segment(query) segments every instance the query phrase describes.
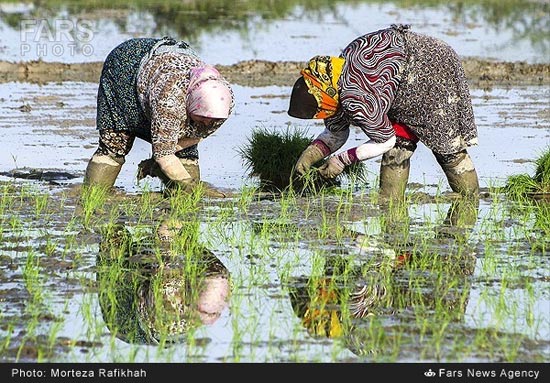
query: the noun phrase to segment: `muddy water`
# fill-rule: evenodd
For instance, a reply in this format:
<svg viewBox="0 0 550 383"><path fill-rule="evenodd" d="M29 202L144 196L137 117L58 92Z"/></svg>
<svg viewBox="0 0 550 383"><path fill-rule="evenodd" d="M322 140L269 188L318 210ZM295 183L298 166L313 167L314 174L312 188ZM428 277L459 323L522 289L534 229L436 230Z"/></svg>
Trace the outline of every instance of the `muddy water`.
<svg viewBox="0 0 550 383"><path fill-rule="evenodd" d="M68 12L64 10L2 4L5 14L11 16L0 20L2 35L2 58L11 61L28 61L40 58L45 61L77 62L102 60L114 46L131 37L167 34L189 40L205 60L214 64L230 64L249 59L304 61L317 54L331 54L337 52L358 35L396 23L411 24L416 31L429 34L446 40L463 56L485 58L505 61L548 62L550 47L544 36L548 34L548 4L532 2L521 14L516 8L507 11L482 4L460 7L444 3L427 7L397 5L392 2L338 2L330 7L303 7L297 2L296 6L288 6L284 16L273 17L266 9L261 17L254 14L254 10L231 23L227 19L221 27L219 21L207 19L193 30L183 32L185 19L171 20L146 9L135 10L131 7L114 11L93 10ZM36 13L44 15L45 19L36 21Z"/></svg>
<svg viewBox="0 0 550 383"><path fill-rule="evenodd" d="M211 222L227 206L209 203L201 213L204 221L201 239L228 269L233 282L231 303L214 323L200 327L193 332L193 347L184 342L159 352L152 346L140 346L113 337L105 326L95 284L100 235L83 229L74 220L76 202L70 191L81 183L85 166L97 143L94 121L96 84L68 82L56 84L1 83L3 128L0 132L2 142L11 142L1 156L4 172L1 181L12 182L9 172L66 172L72 176L45 178L41 181L24 181L22 174L17 182L29 182L52 196L51 212L37 220L33 203L12 209L20 223L11 227L10 213L4 213L3 282L5 332L17 317L23 316L22 327L13 328L12 347L4 353L4 360L34 360L44 358L59 361L124 361L131 357L131 361L287 361L295 359L332 362L392 358L370 350L367 323L360 323L345 338L332 342L315 338L301 325L296 313L306 296L302 287L313 271L319 241L305 237L295 242L294 235L276 233L257 249L257 229L272 221L276 226L282 207L277 201L254 204L241 216L231 218L220 227ZM482 199L471 258L471 278L463 291L469 294L461 324L448 329L449 342L458 334L468 333L472 342L478 332L492 326L499 329L514 328L514 333L502 333L498 337L514 337L525 352L515 360L536 361L549 356L550 328L547 316L549 305L547 272L550 266L543 251L534 255L525 241L524 223L511 221L509 231L498 235L486 232L486 227L511 219L498 201L486 193L490 187L503 185L508 175L533 172L533 159L550 141L550 117L547 103L548 89L536 86L520 86L512 88L471 89L481 145L471 150L486 198ZM246 173L236 149L245 142L253 127L280 128L288 126L307 128L313 136L323 128L319 124L289 119L286 115L289 88L276 86L254 88L235 86L237 101L234 116L212 137L200 144L201 168L204 180L238 194L242 187L257 182ZM366 237L359 243L350 237L343 244L325 243L323 251L340 254L346 259L362 254L369 260L373 253L392 254L392 247L379 242L384 235L380 228L380 214L375 206L359 200L349 229ZM24 335L32 321L23 302L33 306L32 290L22 275L30 253L39 257L42 277L37 283L45 293L45 309L36 332L46 334L57 331L53 349L41 357L37 350L46 347L46 338L25 342ZM450 190L429 150L420 146L412 161L410 190L434 195ZM144 188L159 190L161 185L148 178L137 185L135 177L137 163L151 154L147 143L137 141L115 186L128 197L139 196ZM433 222L440 222L450 204L445 202L411 205L411 232L424 242ZM439 356L425 354L421 360L446 360L495 361L494 356L470 351L458 357L451 347L443 350ZM491 299L506 299L527 316L504 315L494 309ZM503 292L499 275L509 273L510 263L522 270L515 280L518 285ZM407 310L391 316L387 331L391 333L396 320L403 325L414 322L414 314ZM404 346L397 356L400 361L418 361L418 348ZM297 216L289 224L301 226L304 233L319 224L314 219ZM378 164L377 160L368 162L371 180L367 193L375 189ZM235 342L253 345L253 351L234 355ZM442 256L449 253L448 244L433 244L432 251ZM485 263L485 252L503 254L495 265L492 260ZM355 130L347 145L354 145L365 139ZM129 212L127 228L136 228L136 215ZM46 256L47 242L55 245L54 255ZM521 287L524 279L531 281L530 291ZM139 223L152 230L158 222ZM485 243L496 236L499 240L492 246Z"/></svg>
<svg viewBox="0 0 550 383"><path fill-rule="evenodd" d="M3 173L18 169L34 169L66 171L76 176L67 183L81 182L86 165L97 145L97 133L95 129L95 112L96 84L63 82L40 85L24 83L0 83L0 97L4 100L0 108L3 126L0 132L1 141L11 143L0 155ZM547 102L550 96L549 88L534 86L517 86L513 88L472 89L473 104L480 135L480 145L471 149L471 154L476 164L482 187L502 186L509 175L534 172L534 159L550 144L550 113ZM244 145L253 128L283 129L287 127L306 129L312 137L323 130L322 123L289 118L287 114L289 88L276 86L251 88L235 85L234 89L237 102L234 115L213 135L199 145L202 175L205 180L223 188L238 189L254 180L249 179L237 149ZM443 173L426 147L420 146L413 158L410 182L425 185L431 193L438 187L449 189L443 179ZM150 145L137 139L115 186L134 194L144 187L160 187L154 180L147 178L139 185L135 180L138 162L151 156ZM359 130L353 130L345 148L355 146L366 139ZM367 162L368 169L375 177L379 165L377 160Z"/></svg>
<svg viewBox="0 0 550 383"><path fill-rule="evenodd" d="M408 239L403 243L399 235L386 232L384 214L361 193L355 195L342 225L344 232L341 238L317 232L326 218L319 212L334 212L343 201L332 195L321 208L320 202L299 201L296 210L285 216L289 204L269 199L253 202L244 210L238 200L204 202L199 211L200 240L222 263L231 277L231 298L214 322L196 328L189 336L166 348L120 339L104 314L101 292L119 293L120 280L113 280L113 291L100 283L107 268L99 262L102 225L84 228L77 198L85 167L98 142L95 127L96 82L67 81L38 83L6 81L0 83L0 141L6 144L0 154L1 186L15 184L17 189L3 189L1 200L11 202L0 213L2 225L0 256L0 334L11 342L2 344L1 361L84 361L237 362L458 361L488 362L499 361L538 362L550 359L549 283L548 232L532 227L538 211L520 210L500 196L489 193L490 188L503 185L508 175L534 172L534 160L550 143L548 68L541 71L526 72L522 81L505 82L472 81L473 104L480 135L480 146L471 149L483 190L479 216L472 228L468 246L457 255L455 242L432 238L452 205L450 199L435 200L434 196L450 191L431 153L420 145L412 160L410 188L420 198L408 208ZM205 33L195 37L198 48L211 62L229 66L243 59L303 61L318 47L319 24L323 33L342 36L342 42L330 39L332 51L357 34L356 24L371 30L394 21L413 20L418 30L429 31L455 44L463 55L514 61L518 56L532 63L547 62L545 53L529 40L515 39L513 30L501 31L471 20L450 19L445 9L405 10L389 5L366 5L336 7L333 13L323 13L322 24L300 9L273 23L251 19L247 38L230 30L212 35ZM254 84L235 80L236 112L218 132L199 145L203 179L238 195L244 186L257 184L248 176L236 149L245 142L253 128L306 128L313 136L323 129L319 123L291 119L287 115L289 85L288 79ZM365 266L379 263L381 258L399 261L389 287L402 301L382 309L375 317L389 338L403 339L399 350L377 348L369 317L352 321L342 336L318 336L308 327L304 307L315 281L328 279L342 266L353 270L352 287L368 287L369 277L380 269ZM105 206L106 217L98 213L96 218L103 224L116 204L129 205L119 219L135 238L148 238L158 224L155 216L139 217L143 189L158 191L160 185L154 179L135 183L136 165L151 154L148 144L137 140L116 184L121 194ZM125 22L116 24L108 17L102 18L89 62L97 62L113 46L131 35L147 34L154 30L154 20L146 13L144 29L130 30L136 15L130 11ZM435 353L429 342L437 336L422 334L415 307L421 303L429 309L423 320L436 321L442 318L429 314L441 292L453 318L443 335L442 348ZM27 59L16 54L18 31L4 25L2 60ZM421 259L437 259L433 267L401 266L410 254ZM375 190L378 160L367 162L371 180L364 193ZM414 275L420 296L407 295L405 287ZM354 130L346 146L355 146L366 138ZM50 199L46 209L39 206L42 192ZM63 62L84 61L82 56L62 57ZM448 291L436 282L447 278L452 282ZM440 274L440 265L447 265L452 275ZM336 280L336 287L346 290L348 282ZM513 65L504 65L509 70L501 79L515 73ZM331 307L345 307L345 302L330 301ZM21 185L31 185L32 191L20 190ZM476 70L468 69L469 76L476 79ZM494 303L507 301L505 310ZM519 350L518 355L508 355L509 350ZM44 61L60 61L45 56ZM483 345L475 339L487 339Z"/></svg>

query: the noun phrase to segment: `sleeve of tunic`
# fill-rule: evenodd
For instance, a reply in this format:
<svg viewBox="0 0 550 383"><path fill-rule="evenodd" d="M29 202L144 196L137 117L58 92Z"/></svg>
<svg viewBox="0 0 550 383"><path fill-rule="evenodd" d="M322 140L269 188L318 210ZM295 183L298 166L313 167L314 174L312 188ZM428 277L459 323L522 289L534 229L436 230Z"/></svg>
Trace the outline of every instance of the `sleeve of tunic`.
<svg viewBox="0 0 550 383"><path fill-rule="evenodd" d="M173 86L169 83L158 84L161 89L157 92L159 96L152 99L150 104L151 110L151 134L152 152L154 159L174 154L176 149L181 132L186 123L187 116L185 104L185 98L184 90L177 86Z"/></svg>
<svg viewBox="0 0 550 383"><path fill-rule="evenodd" d="M344 145L348 138L350 133L350 125L340 108L335 115L331 117L324 120L325 126L325 130L316 138L324 142L333 154L335 152L339 149Z"/></svg>
<svg viewBox="0 0 550 383"><path fill-rule="evenodd" d="M400 80L400 75L406 62L403 35L391 28L390 28L362 36L351 42L344 50L341 55L347 60L340 79L340 100L341 108L351 124L358 127L374 142L379 143L386 142L394 136L394 130L387 114L395 97Z"/></svg>

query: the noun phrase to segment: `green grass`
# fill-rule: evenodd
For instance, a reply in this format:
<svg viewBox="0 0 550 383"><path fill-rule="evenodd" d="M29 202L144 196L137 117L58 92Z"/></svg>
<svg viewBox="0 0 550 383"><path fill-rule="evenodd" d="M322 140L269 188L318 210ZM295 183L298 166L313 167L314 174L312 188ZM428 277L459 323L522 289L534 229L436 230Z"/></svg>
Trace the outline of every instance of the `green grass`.
<svg viewBox="0 0 550 383"><path fill-rule="evenodd" d="M543 151L539 157L535 159L535 170L534 175L524 174L513 175L508 177L504 190L509 197L516 200L520 200L535 195L546 194L550 194L550 147Z"/></svg>
<svg viewBox="0 0 550 383"><path fill-rule="evenodd" d="M3 238L2 273L13 272L5 282L25 290L26 305L16 305L7 293L0 305L0 355L4 360L41 361L66 360L128 362L153 361L207 361L213 346L220 362L323 361L395 362L403 360L540 362L544 355L534 340L547 326L537 307L548 283L543 279L549 232L540 233L532 228L548 227L548 211L540 216L531 205L511 211L506 201L492 196L490 205L475 223L469 218L471 208L439 197L427 204L406 200L407 204L382 209L355 193L283 194L277 199L259 199L253 189L244 188L236 198L209 201L196 195L182 195L167 199L147 190L138 196L103 195L84 190L88 202L74 197L49 195L42 190L7 186L0 195L0 222ZM177 311L163 312L165 277L172 278L173 264L187 284L180 298L194 302L207 274L200 250L205 248L226 265L231 277L231 294L228 308L213 337L208 325L191 326L176 338L170 324L182 320ZM142 345L143 333L136 309L140 302L135 293L145 289L161 304L152 307L148 317L158 317L158 344ZM174 241L167 246L153 239L157 229L165 224L175 229ZM81 325L74 334L59 335L65 321L80 317ZM440 226L464 226L460 236L438 236ZM74 305L81 305L75 318ZM164 251L177 255L171 259Z"/></svg>
<svg viewBox="0 0 550 383"><path fill-rule="evenodd" d="M294 167L301 154L314 139L308 134L306 129L292 129L287 127L284 131L262 128L255 128L246 142L237 149L248 172L250 177L259 177L261 190L275 192L281 192L289 190L304 192L317 192L322 189L341 185L342 181L347 178L356 182L366 182L366 166L361 162L346 167L343 174L334 180L327 180L320 176L317 170L325 160L313 165L311 171L299 180L294 173Z"/></svg>

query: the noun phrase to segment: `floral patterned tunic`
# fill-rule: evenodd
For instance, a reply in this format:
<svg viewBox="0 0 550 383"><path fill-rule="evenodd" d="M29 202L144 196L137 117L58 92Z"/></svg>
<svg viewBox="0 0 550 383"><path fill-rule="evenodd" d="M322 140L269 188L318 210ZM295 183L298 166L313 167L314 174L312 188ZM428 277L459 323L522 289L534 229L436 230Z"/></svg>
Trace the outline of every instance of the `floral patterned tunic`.
<svg viewBox="0 0 550 383"><path fill-rule="evenodd" d="M205 138L222 125L223 120L218 121L206 130L187 117L186 104L186 95L190 80L190 69L206 65L191 48L184 42L165 37L161 39L141 38L131 39L121 44L111 52L104 63L98 93L97 126L100 132L99 154L109 154L122 157L128 154L136 136L152 143L153 156L157 158L173 154L183 157L198 158L198 153L196 145L176 153L179 138ZM235 100L231 99L231 110Z"/></svg>

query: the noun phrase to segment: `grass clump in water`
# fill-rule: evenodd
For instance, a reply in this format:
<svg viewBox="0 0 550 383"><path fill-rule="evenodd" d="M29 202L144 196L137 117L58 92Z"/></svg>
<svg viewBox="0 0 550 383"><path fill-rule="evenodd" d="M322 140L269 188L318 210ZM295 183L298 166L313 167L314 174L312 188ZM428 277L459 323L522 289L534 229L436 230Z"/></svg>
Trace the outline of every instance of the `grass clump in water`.
<svg viewBox="0 0 550 383"><path fill-rule="evenodd" d="M325 160L320 161L312 166L311 171L299 181L294 173L294 167L301 154L314 139L303 129L279 131L262 128L253 129L252 135L245 144L237 149L250 176L257 176L260 181L260 188L265 191L274 192L279 192L290 189L302 191L318 191L325 187L339 186L344 177L348 177L363 181L367 178L364 164L360 162L345 168L344 173L335 179L325 179L318 173L317 169L324 164Z"/></svg>
<svg viewBox="0 0 550 383"><path fill-rule="evenodd" d="M513 199L522 199L526 197L534 196L547 195L550 199L550 147L535 160L536 167L534 176L523 174L513 175L508 177L506 185L504 189L506 194Z"/></svg>

